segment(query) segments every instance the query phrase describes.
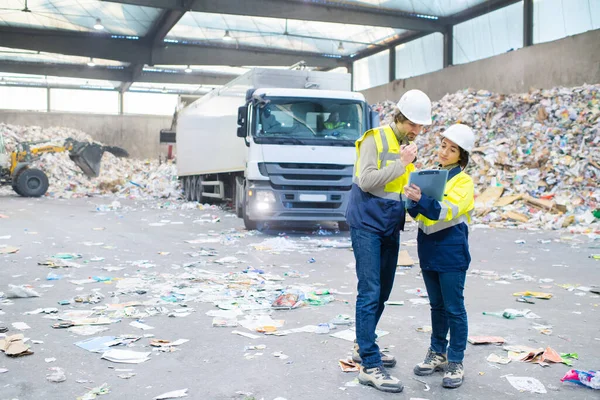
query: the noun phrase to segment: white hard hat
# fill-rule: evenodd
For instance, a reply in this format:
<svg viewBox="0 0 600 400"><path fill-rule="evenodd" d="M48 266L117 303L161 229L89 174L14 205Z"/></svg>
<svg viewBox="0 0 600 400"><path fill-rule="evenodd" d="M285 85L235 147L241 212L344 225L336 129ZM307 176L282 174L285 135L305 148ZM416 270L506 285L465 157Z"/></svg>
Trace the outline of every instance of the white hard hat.
<svg viewBox="0 0 600 400"><path fill-rule="evenodd" d="M431 125L432 121L431 110L432 106L429 97L424 92L414 89L408 91L402 96L397 104L397 106L400 111L407 119L416 124L421 125Z"/></svg>
<svg viewBox="0 0 600 400"><path fill-rule="evenodd" d="M462 124L454 124L447 129L440 135L450 140L460 147L464 150L470 153L474 147L475 141L475 135L473 130L469 126Z"/></svg>

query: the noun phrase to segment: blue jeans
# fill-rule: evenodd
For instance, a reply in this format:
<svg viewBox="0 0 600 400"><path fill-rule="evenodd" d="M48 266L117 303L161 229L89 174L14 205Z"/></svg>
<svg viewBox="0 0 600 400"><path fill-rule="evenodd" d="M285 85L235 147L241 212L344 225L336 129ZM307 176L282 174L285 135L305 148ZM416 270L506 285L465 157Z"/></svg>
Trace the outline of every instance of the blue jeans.
<svg viewBox="0 0 600 400"><path fill-rule="evenodd" d="M363 230L352 228L351 233L352 244L356 263L356 271L358 279L356 309L356 335L363 367L370 368L382 365L380 351L376 341L376 328L385 306L384 304L389 298L393 285L396 270L399 248L399 232L388 236L379 235Z"/></svg>
<svg viewBox="0 0 600 400"><path fill-rule="evenodd" d="M422 270L422 274L429 297L431 309L432 332L431 339L431 349L435 352L445 354L447 350L448 362L462 362L467 343L468 333L468 325L467 314L464 304L464 297L463 293L466 277L466 271L454 272L442 272ZM448 330L450 334L449 347L447 338Z"/></svg>

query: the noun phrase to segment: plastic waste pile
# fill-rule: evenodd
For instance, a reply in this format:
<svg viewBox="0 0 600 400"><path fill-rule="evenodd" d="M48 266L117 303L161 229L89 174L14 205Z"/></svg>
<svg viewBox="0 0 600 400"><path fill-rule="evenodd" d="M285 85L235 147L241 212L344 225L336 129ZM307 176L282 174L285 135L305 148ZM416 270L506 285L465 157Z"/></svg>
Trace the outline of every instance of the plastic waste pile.
<svg viewBox="0 0 600 400"><path fill-rule="evenodd" d="M113 194L117 196L137 199L152 198L178 198L181 192L175 165L170 163L162 164L152 161L145 161L128 158L118 158L109 153L103 154L100 177L91 179L86 177L70 159L67 153L50 153L43 155L37 160L33 162L34 166L41 169L48 175L50 182L48 196L62 198L82 197L106 194ZM61 146L69 136L75 140L93 142L93 138L81 131L69 128L57 127L44 129L34 126L29 127L8 125L0 123L0 136L4 136L6 151L10 152L15 150L17 142L38 142L40 146L52 144Z"/></svg>
<svg viewBox="0 0 600 400"><path fill-rule="evenodd" d="M497 196L485 197L488 201L477 205L475 222L493 226L508 227L554 229L567 228L573 232L588 233L599 230L599 220L594 213L600 206L600 190L597 185L600 180L600 85L586 85L572 88L559 87L546 90L536 90L529 93L506 95L480 90L468 89L447 95L433 105L434 122L418 138L419 154L417 162L418 169L435 167L436 151L440 138L439 133L452 124L460 122L473 127L477 135L476 147L473 151L467 172L473 177L478 195L493 187ZM381 114L383 124L392 121L395 102L386 101L373 106Z"/></svg>

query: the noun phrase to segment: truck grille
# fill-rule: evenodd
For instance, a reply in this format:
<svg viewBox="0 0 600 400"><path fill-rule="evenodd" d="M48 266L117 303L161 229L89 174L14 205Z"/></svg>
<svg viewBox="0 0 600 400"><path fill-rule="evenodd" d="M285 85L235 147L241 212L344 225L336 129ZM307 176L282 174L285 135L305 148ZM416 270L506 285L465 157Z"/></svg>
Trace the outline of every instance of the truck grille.
<svg viewBox="0 0 600 400"><path fill-rule="evenodd" d="M265 163L264 168L269 176L272 188L279 193L283 207L288 209L311 210L340 209L344 203L346 196L352 187L353 165L293 163ZM324 201L301 201L302 195L323 195Z"/></svg>

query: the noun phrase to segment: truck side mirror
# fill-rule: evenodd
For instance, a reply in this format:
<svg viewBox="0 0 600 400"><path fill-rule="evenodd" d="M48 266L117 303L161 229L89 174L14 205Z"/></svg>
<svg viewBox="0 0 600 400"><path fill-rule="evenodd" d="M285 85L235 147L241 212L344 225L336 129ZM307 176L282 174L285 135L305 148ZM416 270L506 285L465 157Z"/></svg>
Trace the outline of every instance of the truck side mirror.
<svg viewBox="0 0 600 400"><path fill-rule="evenodd" d="M375 128L380 126L380 117L378 112L370 110L369 114L370 116L371 129Z"/></svg>
<svg viewBox="0 0 600 400"><path fill-rule="evenodd" d="M248 111L248 107L246 106L242 106L238 108L238 117L237 122L238 126L237 131L237 136L242 138L246 138L247 134L246 133L246 124Z"/></svg>
<svg viewBox="0 0 600 400"><path fill-rule="evenodd" d="M242 106L238 108L238 117L237 122L238 126L243 127L246 125L248 111L248 107L246 106Z"/></svg>

